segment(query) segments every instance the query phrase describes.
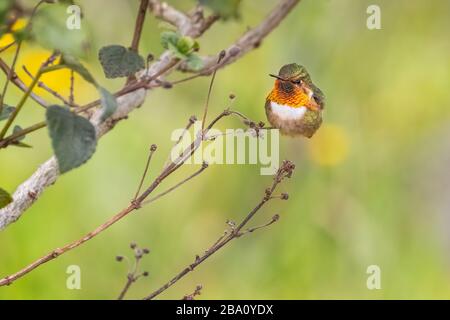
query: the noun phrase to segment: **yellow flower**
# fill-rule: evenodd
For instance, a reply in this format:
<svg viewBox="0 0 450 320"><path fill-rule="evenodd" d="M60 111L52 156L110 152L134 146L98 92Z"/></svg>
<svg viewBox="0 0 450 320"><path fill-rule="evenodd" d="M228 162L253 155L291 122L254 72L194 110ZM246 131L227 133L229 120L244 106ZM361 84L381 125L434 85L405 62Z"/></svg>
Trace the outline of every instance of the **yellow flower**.
<svg viewBox="0 0 450 320"><path fill-rule="evenodd" d="M28 22L27 19L22 18L18 18L12 27L12 31L17 31L22 29L26 26Z"/></svg>
<svg viewBox="0 0 450 320"><path fill-rule="evenodd" d="M4 47L10 44L15 41L14 37L12 33L7 33L0 37L0 48ZM17 20L11 28L12 31L17 31L23 29L27 24L27 20L22 18L21 18ZM10 51L12 47L5 51L8 52Z"/></svg>
<svg viewBox="0 0 450 320"><path fill-rule="evenodd" d="M12 34L11 33L7 33L0 37L0 48L2 48L10 44L15 40ZM10 48L6 50L8 51L11 50L11 46Z"/></svg>
<svg viewBox="0 0 450 320"><path fill-rule="evenodd" d="M23 51L21 52L17 66L20 66L24 65L31 74L35 75L40 66L47 60L52 53L48 50L37 47L25 47ZM68 97L70 93L70 69L62 69L44 74L40 80L48 87L65 97ZM95 88L89 84L76 73L75 72L74 77L75 84L74 89L76 101L78 103L84 103L98 97L98 94ZM52 95L42 88L37 87L32 91L48 100L60 103L58 100L54 100ZM31 77L20 67L16 68L19 78L23 80L26 85L31 84Z"/></svg>
<svg viewBox="0 0 450 320"><path fill-rule="evenodd" d="M340 164L347 158L350 144L348 135L342 127L332 124L324 124L322 126L311 140L309 146L309 154L313 161L323 166L335 166Z"/></svg>

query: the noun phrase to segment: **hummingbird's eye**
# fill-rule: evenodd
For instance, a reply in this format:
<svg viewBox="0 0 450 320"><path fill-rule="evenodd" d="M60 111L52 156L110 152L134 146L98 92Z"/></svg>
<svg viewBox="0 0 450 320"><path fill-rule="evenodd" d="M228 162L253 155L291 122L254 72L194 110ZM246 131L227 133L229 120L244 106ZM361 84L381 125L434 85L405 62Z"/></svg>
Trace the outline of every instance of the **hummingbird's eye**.
<svg viewBox="0 0 450 320"><path fill-rule="evenodd" d="M303 82L299 79L291 81L295 84L300 84Z"/></svg>

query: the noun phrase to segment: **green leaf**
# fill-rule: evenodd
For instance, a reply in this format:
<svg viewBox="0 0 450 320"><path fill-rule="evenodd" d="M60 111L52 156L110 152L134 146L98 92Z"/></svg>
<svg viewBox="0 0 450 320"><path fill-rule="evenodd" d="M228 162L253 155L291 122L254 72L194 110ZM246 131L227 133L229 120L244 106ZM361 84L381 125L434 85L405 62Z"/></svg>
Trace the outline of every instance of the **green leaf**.
<svg viewBox="0 0 450 320"><path fill-rule="evenodd" d="M13 201L13 200L9 193L4 190L5 189L0 188L0 209L3 208Z"/></svg>
<svg viewBox="0 0 450 320"><path fill-rule="evenodd" d="M53 105L47 108L46 115L47 123L50 137L52 141L52 146L59 165L60 172L64 173L81 165L89 159L95 151L97 141L96 138L96 131L93 125L86 119L61 106Z"/></svg>
<svg viewBox="0 0 450 320"><path fill-rule="evenodd" d="M71 55L67 54L63 54L61 58L60 64L66 66L70 69L76 72L88 82L96 86L97 86L97 83L93 77L90 73L78 60L78 59Z"/></svg>
<svg viewBox="0 0 450 320"><path fill-rule="evenodd" d="M193 71L197 71L203 68L204 64L202 59L197 55L193 53L191 53L186 60L186 63L188 68Z"/></svg>
<svg viewBox="0 0 450 320"><path fill-rule="evenodd" d="M0 121L8 119L11 114L15 109L14 107L9 106L5 104L4 103L2 111L0 115Z"/></svg>
<svg viewBox="0 0 450 320"><path fill-rule="evenodd" d="M177 33L172 31L166 31L161 34L161 43L164 48L170 50L174 56L180 59L184 60L188 59L192 52L199 49L199 45L197 41L190 37L186 36L181 36Z"/></svg>
<svg viewBox="0 0 450 320"><path fill-rule="evenodd" d="M181 52L176 45L169 42L168 44L168 48L172 53L174 56L178 58L183 60L187 58L187 55Z"/></svg>
<svg viewBox="0 0 450 320"><path fill-rule="evenodd" d="M60 3L41 7L33 19L33 26L31 32L33 38L37 43L46 48L52 50L59 50L64 53L70 54L79 57L86 53L86 43L88 43L88 39L85 26L80 29L72 29L67 28L66 23L68 16L67 11L67 5Z"/></svg>
<svg viewBox="0 0 450 320"><path fill-rule="evenodd" d="M32 148L32 146L28 144L18 141L16 141L11 144L13 146L25 148Z"/></svg>
<svg viewBox="0 0 450 320"><path fill-rule="evenodd" d="M214 13L220 16L223 20L227 20L231 18L239 18L239 7L242 0L199 0L199 3L203 6L210 8Z"/></svg>
<svg viewBox="0 0 450 320"><path fill-rule="evenodd" d="M99 85L87 69L74 57L70 55L64 54L61 59L60 64L65 66L71 69L79 74L87 81L97 87L100 95L101 104L103 108L103 112L101 117L101 121L105 120L114 113L117 108L117 102L114 96L108 91L104 88Z"/></svg>
<svg viewBox="0 0 450 320"><path fill-rule="evenodd" d="M175 32L171 31L165 31L161 33L161 42L162 46L166 49L169 49L169 43L170 43L175 46L176 46L177 43L180 37L180 35Z"/></svg>
<svg viewBox="0 0 450 320"><path fill-rule="evenodd" d="M194 47L196 43L196 42L193 38L185 36L179 38L176 45L179 51L184 54L187 54L192 51Z"/></svg>
<svg viewBox="0 0 450 320"><path fill-rule="evenodd" d="M15 125L13 129L13 134L14 134L22 130L22 129L19 125ZM25 138L25 134L24 136L22 136L16 139L15 141L20 141L24 139Z"/></svg>
<svg viewBox="0 0 450 320"><path fill-rule="evenodd" d="M103 87L98 87L101 98L100 99L103 110L100 121L104 121L113 114L116 110L118 105L117 104L116 98L108 91L104 88Z"/></svg>
<svg viewBox="0 0 450 320"><path fill-rule="evenodd" d="M118 45L110 45L104 47L100 49L99 54L99 59L103 68L105 74L107 78L111 78L126 77L134 74L141 69L145 68L145 64L144 59L140 55L133 51L122 46Z"/></svg>

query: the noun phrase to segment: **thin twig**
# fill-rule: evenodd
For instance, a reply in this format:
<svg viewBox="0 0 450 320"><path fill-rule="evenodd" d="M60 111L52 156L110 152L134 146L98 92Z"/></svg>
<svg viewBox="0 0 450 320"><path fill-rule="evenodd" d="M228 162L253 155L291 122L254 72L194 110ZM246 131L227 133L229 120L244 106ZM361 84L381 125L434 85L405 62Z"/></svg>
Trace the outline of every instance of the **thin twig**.
<svg viewBox="0 0 450 320"><path fill-rule="evenodd" d="M184 300L194 300L195 297L199 295L201 295L201 291L203 288L203 286L201 285L197 285L195 289L191 294L186 295L181 299Z"/></svg>
<svg viewBox="0 0 450 320"><path fill-rule="evenodd" d="M136 19L135 26L133 34L133 37L130 49L135 52L138 52L140 39L142 34L143 26L145 19L146 14L149 1L150 0L140 0L140 5L138 10L138 14ZM127 79L127 83L130 83L136 79L135 75L130 75Z"/></svg>
<svg viewBox="0 0 450 320"><path fill-rule="evenodd" d="M232 227L231 231L224 236L223 234L208 250L206 250L202 256L197 255L194 262L189 265L161 287L143 299L150 300L156 297L172 286L186 275L192 271L199 265L231 241L245 234L241 231L262 207L271 200L271 196L278 185L282 182L284 178L290 178L295 167L290 161L284 161L275 175L272 185L265 190L265 194L261 200L247 215L237 227ZM269 223L265 225L268 226L278 220L278 216L276 214ZM253 228L254 231L263 227L261 226Z"/></svg>
<svg viewBox="0 0 450 320"><path fill-rule="evenodd" d="M135 195L133 199L133 201L135 201L139 195L140 192L144 181L147 174L152 157L157 148L158 147L154 144L152 144L148 155L145 168L142 176L137 190Z"/></svg>
<svg viewBox="0 0 450 320"><path fill-rule="evenodd" d="M11 82L22 91L25 92L29 89L28 88L23 81L19 78L15 72L13 72L12 75ZM32 92L30 95L31 100L32 99L40 105L45 108L49 105L48 104L43 98ZM11 69L10 68L4 61L4 60L0 58L0 69L7 75L8 75Z"/></svg>
<svg viewBox="0 0 450 320"><path fill-rule="evenodd" d="M127 281L124 287L118 297L117 300L123 300L126 294L130 288L134 281L134 280L128 273L127 277Z"/></svg>
<svg viewBox="0 0 450 320"><path fill-rule="evenodd" d="M30 133L38 130L45 127L47 122L43 121L36 124L26 128L18 131L6 137L2 140L0 142L0 148L5 148L10 144L15 142L16 141L20 138Z"/></svg>
<svg viewBox="0 0 450 320"><path fill-rule="evenodd" d="M196 116L194 115L192 115L189 119L187 124L180 135L177 140L173 146L169 155L164 165L164 167L168 167L167 166L170 162L174 148L176 148L183 139L186 134L192 126L197 120Z"/></svg>
<svg viewBox="0 0 450 320"><path fill-rule="evenodd" d="M203 163L201 168L197 171L192 174L175 185L171 187L163 192L141 203L143 204L140 205L145 205L155 201L171 192L197 176L203 172L208 166L208 164L207 163Z"/></svg>
<svg viewBox="0 0 450 320"><path fill-rule="evenodd" d="M81 238L70 243L62 247L56 249L17 272L0 280L0 286L8 285L45 263L52 260L65 253L79 246L107 229L133 211L139 209L148 196L170 175L178 169L184 163L184 159L183 162L172 163L161 171L159 175L155 178L148 188L140 195L132 201L130 205L115 215L110 219L98 227L93 231L87 234ZM203 171L207 167L204 165L201 170L170 189L164 192L164 195L175 189ZM182 154L192 154L197 149L199 144L198 143L194 149L190 145ZM160 198L163 194L156 197ZM207 127L210 129L211 125Z"/></svg>
<svg viewBox="0 0 450 320"><path fill-rule="evenodd" d="M139 209L150 194L170 175L183 165L188 158L194 154L204 140L209 130L223 118L231 115L235 113L227 109L214 118L201 134L198 135L197 139L184 149L180 156L163 169L146 190L143 191L139 196L135 197L129 206L114 216L109 220L94 230L83 237L64 246L64 247L56 249L17 272L0 280L0 286L8 285L18 279L47 262L54 259L63 254L75 248L104 231L133 211ZM201 169L179 183L151 199L148 202L152 202L176 189L202 172L206 169L207 165L205 162Z"/></svg>
<svg viewBox="0 0 450 320"><path fill-rule="evenodd" d="M210 98L212 91L212 89L216 75L217 71L217 68L215 68L209 85L207 96L202 119L202 132L203 132L207 115L209 104ZM219 65L221 61L225 56L226 52L225 51L221 51L218 58L217 63L217 65Z"/></svg>
<svg viewBox="0 0 450 320"><path fill-rule="evenodd" d="M71 102L69 97L69 100L68 100L61 95L56 91L52 89L48 86L42 81L38 81L37 85L38 87L43 89L65 104L71 107L80 107ZM27 66L23 65L22 68L27 75L33 80L34 76L31 73L26 67Z"/></svg>
<svg viewBox="0 0 450 320"><path fill-rule="evenodd" d="M17 41L14 41L5 46L1 48L0 49L0 53L8 49L13 46L16 42Z"/></svg>
<svg viewBox="0 0 450 320"><path fill-rule="evenodd" d="M163 68L147 79L143 79L139 81L128 84L123 88L113 94L117 98L144 88L149 89L160 86L159 84L153 84L151 83L160 76L164 74L178 64L179 60L180 59L174 58ZM97 106L102 102L98 99L78 108L76 111L78 113L82 113Z"/></svg>
<svg viewBox="0 0 450 320"><path fill-rule="evenodd" d="M135 26L132 43L131 46L131 50L138 52L139 44L142 32L148 5L149 1L150 0L141 0L137 18L136 21Z"/></svg>
<svg viewBox="0 0 450 320"><path fill-rule="evenodd" d="M4 98L8 88L8 86L14 74L14 70L17 60L19 53L21 48L22 42L19 42L16 48L16 49L11 66L7 75L3 90L0 96L0 114L2 113L3 109L4 102Z"/></svg>
<svg viewBox="0 0 450 320"><path fill-rule="evenodd" d="M71 68L70 73L70 85L69 100L70 104L68 105L75 105L74 88L74 83L75 81L74 76L74 72Z"/></svg>
<svg viewBox="0 0 450 320"><path fill-rule="evenodd" d="M15 273L0 279L0 286L10 285L11 283L27 274L42 265L50 261L55 259L61 255L73 249L74 249L98 235L99 233L108 228L115 223L120 220L131 212L137 208L132 204L127 207L114 216L106 222L87 234L81 238L66 245L60 248L57 248Z"/></svg>
<svg viewBox="0 0 450 320"><path fill-rule="evenodd" d="M59 177L58 167L56 159L52 157L44 163L27 179L17 188L13 195L14 201L4 208L0 209L0 230L4 229L21 217L23 213L37 201L47 188L55 183ZM228 54L221 64L221 68L231 64L243 56L250 51L258 47L261 42L291 11L300 0L279 0L277 4L263 20L254 28L250 29L232 45L227 50ZM116 113L111 117L111 121L107 121L101 124L95 124L96 129L100 137L112 130L117 122L127 118L127 115L133 111L145 101L145 93L141 90L136 90L118 98L119 106ZM206 22L206 17L204 22L200 22L196 21L192 23L187 34L193 37L198 37L212 25ZM165 51L155 62L150 68L150 73L154 73L166 66L172 57L169 52ZM216 64L217 56L215 56L213 64L207 59L203 71L209 69L211 65ZM239 48L235 55L231 55L233 48ZM93 116L97 115L102 111L98 109ZM30 198L29 193L33 193L36 196ZM144 75L146 71L141 72Z"/></svg>
<svg viewBox="0 0 450 320"><path fill-rule="evenodd" d="M0 141L2 140L10 127L19 113L22 109L27 99L30 95L32 91L37 84L41 76L46 72L52 70L51 64L53 63L59 54L58 52L53 52L45 62L41 65L27 90L22 97L16 107L7 120L3 128L0 132Z"/></svg>
<svg viewBox="0 0 450 320"><path fill-rule="evenodd" d="M129 290L131 288L132 284L136 282L139 278L149 276L147 271L140 272L139 267L141 261L144 255L150 252L147 248L140 249L135 243L130 243L130 247L134 252L134 265L132 269L130 266L129 259L125 256L117 256L115 260L119 262L126 258L127 262L128 262L129 268L127 275L127 280L124 287L121 291L118 297L118 300L123 300L126 294Z"/></svg>

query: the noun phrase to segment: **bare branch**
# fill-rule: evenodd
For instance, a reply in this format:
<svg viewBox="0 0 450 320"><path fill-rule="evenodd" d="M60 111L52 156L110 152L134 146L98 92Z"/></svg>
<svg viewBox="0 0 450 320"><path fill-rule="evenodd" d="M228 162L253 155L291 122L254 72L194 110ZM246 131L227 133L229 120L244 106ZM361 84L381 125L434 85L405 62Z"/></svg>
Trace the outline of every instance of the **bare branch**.
<svg viewBox="0 0 450 320"><path fill-rule="evenodd" d="M208 163L203 163L202 167L197 171L183 180L161 193L143 202L142 201L142 205L145 205L155 201L169 193L180 187L187 182L194 178L200 174L208 167Z"/></svg>
<svg viewBox="0 0 450 320"><path fill-rule="evenodd" d="M21 217L24 212L33 204L48 187L55 183L59 175L58 166L55 157L52 157L38 168L33 175L18 187L13 195L13 202L6 207L0 210L0 231L12 223ZM220 65L222 67L235 61L249 51L257 47L264 37L282 21L289 12L300 0L280 0L278 4L261 24L254 29L247 32L244 36L239 39L235 45L230 46L225 57ZM117 122L128 117L128 114L141 105L145 100L147 88L140 87L135 90L128 92L118 97L118 107L115 113L102 124L100 120L102 110L96 110L91 117L91 121L95 125L97 132L99 138L111 130ZM174 68L166 68L173 63L173 58L167 50L160 56L159 60L149 67L148 74L156 75L162 70L167 70L164 75L170 73ZM200 23L193 18L194 23L185 32L193 36L199 36L211 25L211 21L206 22L207 18ZM210 61L208 58L204 74L208 72L208 66L213 66L216 61ZM144 76L148 71L143 71L139 76ZM232 48L238 47L237 51Z"/></svg>
<svg viewBox="0 0 450 320"><path fill-rule="evenodd" d="M17 87L22 91L25 92L29 89L28 88L23 81L19 78L15 72L14 73L13 71L12 76L10 81ZM48 103L42 98L34 93L30 93L30 98L32 99L40 105L44 107L48 107ZM4 61L4 60L0 58L0 69L7 75L9 74L11 69L10 68Z"/></svg>
<svg viewBox="0 0 450 320"><path fill-rule="evenodd" d="M73 70L70 70L70 78L69 99L70 105L75 105L74 88L75 85L74 72Z"/></svg>
<svg viewBox="0 0 450 320"><path fill-rule="evenodd" d="M139 44L141 36L146 14L149 1L150 0L141 0L137 19L136 20L135 28L133 36L133 38L131 46L131 50L138 52Z"/></svg>
<svg viewBox="0 0 450 320"><path fill-rule="evenodd" d="M300 1L301 0L285 0L279 2L275 8L267 16L260 25L248 31L232 45L226 49L226 58L222 60L220 67L223 67L235 61L250 51L260 46L263 39L272 31L276 28L279 24ZM204 67L199 71L196 72L201 75L208 75L212 73L216 66L216 56L209 56L207 57L203 57ZM182 71L191 71L184 62L178 67Z"/></svg>
<svg viewBox="0 0 450 320"><path fill-rule="evenodd" d="M261 226L254 227L243 231L242 230L261 208L273 198L271 197L279 184L286 178L290 178L295 168L294 164L289 161L284 161L278 170L270 187L266 189L264 195L261 200L245 217L236 228L236 223L228 223L231 229L230 231L226 231L210 248L205 251L203 255L197 255L193 263L190 264L170 280L161 287L143 299L150 300L156 297L165 291L193 270L211 256L222 248L231 241L243 235L268 226L280 219L278 215L273 216L271 221Z"/></svg>
<svg viewBox="0 0 450 320"><path fill-rule="evenodd" d="M177 28L181 34L186 35L191 31L191 20L188 15L182 12L177 10L165 2L161 2L157 0L149 0L149 8L152 13L156 17L169 23Z"/></svg>
<svg viewBox="0 0 450 320"><path fill-rule="evenodd" d="M54 90L52 89L48 86L42 81L38 81L37 86L43 89L65 104L72 107L79 107L69 100L65 99L64 97ZM24 71L33 81L34 77L31 73L26 67L27 66L23 65L22 68Z"/></svg>
<svg viewBox="0 0 450 320"><path fill-rule="evenodd" d="M201 143L204 135L199 135L199 139L185 149L180 157L162 169L162 170L148 187L140 195L135 197L128 206L115 215L107 221L92 231L80 238L60 248L55 249L46 255L38 259L14 274L7 276L0 280L0 286L8 285L42 265L77 247L90 240L102 232L106 230L114 224L125 217L130 213L141 208L145 201L164 180L184 164L187 158L197 150ZM205 162L201 169L179 183L151 199L150 202L154 201L169 193L201 173L208 167ZM226 115L231 114L223 112L212 121L204 131L205 136L215 123ZM36 193L32 193L32 197L29 193L28 197L31 199L37 197ZM143 177L149 168L146 166Z"/></svg>
<svg viewBox="0 0 450 320"><path fill-rule="evenodd" d="M14 73L14 69L16 64L19 53L21 48L22 42L19 42L17 45L12 64L11 63L11 67L7 75L6 80L4 85L2 93L0 95L0 114L2 113L4 102L4 98L8 88L8 86L12 78Z"/></svg>
<svg viewBox="0 0 450 320"><path fill-rule="evenodd" d="M135 195L133 199L133 201L135 201L139 195L144 182L145 178L147 174L152 157L157 148L158 147L154 144L152 144L150 148L149 154L147 159L145 168L142 176L137 190Z"/></svg>

